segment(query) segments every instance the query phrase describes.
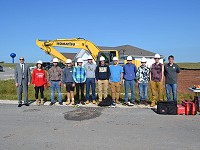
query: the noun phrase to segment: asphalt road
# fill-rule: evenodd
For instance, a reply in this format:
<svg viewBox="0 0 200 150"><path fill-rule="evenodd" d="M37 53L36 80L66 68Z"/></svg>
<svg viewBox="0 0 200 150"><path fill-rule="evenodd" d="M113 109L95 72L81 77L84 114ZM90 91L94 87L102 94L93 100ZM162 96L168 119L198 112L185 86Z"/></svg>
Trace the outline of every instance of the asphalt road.
<svg viewBox="0 0 200 150"><path fill-rule="evenodd" d="M0 80L2 80L13 79L14 77L14 69L9 67L4 67L4 72L0 72Z"/></svg>
<svg viewBox="0 0 200 150"><path fill-rule="evenodd" d="M200 115L192 116L169 116L159 115L150 109L132 108L81 108L58 106L34 106L17 108L17 105L7 104L0 104L0 150L26 150L30 149L51 150L57 149L59 150L63 149L76 150L123 150L169 150L173 149L180 150L200 150Z"/></svg>

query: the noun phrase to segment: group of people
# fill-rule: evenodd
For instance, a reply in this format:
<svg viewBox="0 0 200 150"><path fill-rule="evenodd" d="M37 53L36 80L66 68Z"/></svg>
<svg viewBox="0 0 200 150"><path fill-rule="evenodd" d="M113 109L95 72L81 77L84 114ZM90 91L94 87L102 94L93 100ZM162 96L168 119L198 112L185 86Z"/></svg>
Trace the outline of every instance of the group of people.
<svg viewBox="0 0 200 150"><path fill-rule="evenodd" d="M155 62L149 68L147 65L147 60L144 56L141 60L141 65L137 68L132 62L132 57L130 56L127 57L127 63L123 67L118 64L118 58L113 56L113 65L108 66L105 62L105 58L101 55L99 65L96 65L93 61L92 55L87 58L88 62L83 65L83 61L81 57L77 59L77 65L73 65L71 59L67 59L66 63L66 67L62 70L58 65L58 59L56 58L53 59L53 65L48 71L47 77L45 71L42 67L42 61L40 60L38 61L36 66L37 68L33 70L32 77L32 84L34 85L35 91L36 105L44 105L44 90L47 85L49 85L51 90L51 100L50 105L55 105L54 95L56 90L58 94L58 101L60 105L63 105L61 89L62 84L66 89L66 93L67 97L66 101L66 105L72 104L73 105L80 104L84 105L90 103L97 104L96 83L98 87L98 102L108 99L108 89L110 86L112 99L111 102L111 106L115 106L120 103L120 96L121 86L124 82L125 97L124 95L124 104L132 107L135 103L135 83L138 82L140 101L141 104L147 105L148 96L147 95L148 89L148 85L150 84L152 96L151 107L155 106L157 101L163 101L163 88L164 76L165 78L165 85L167 97L168 101L172 100L177 101L177 74L181 71L178 65L174 63L174 58L172 55L167 58L169 62L165 65L160 62L160 55L156 54L154 58ZM20 57L20 62L15 69L15 82L18 89L18 107L22 107L22 90L24 93L24 105L29 107L28 98L28 87L31 82L31 75L29 67L24 61L24 57ZM129 102L129 88L131 92L131 98ZM84 88L86 84L86 95L84 95ZM90 98L90 88L92 92L91 99ZM171 99L171 90L173 95L173 99ZM76 87L76 95L73 93ZM39 101L39 92L41 98Z"/></svg>

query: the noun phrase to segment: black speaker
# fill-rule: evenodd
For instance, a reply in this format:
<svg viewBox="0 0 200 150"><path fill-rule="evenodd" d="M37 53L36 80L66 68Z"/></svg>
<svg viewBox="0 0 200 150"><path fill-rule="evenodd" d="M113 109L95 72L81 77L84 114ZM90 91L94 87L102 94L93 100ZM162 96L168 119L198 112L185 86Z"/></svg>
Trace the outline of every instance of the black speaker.
<svg viewBox="0 0 200 150"><path fill-rule="evenodd" d="M177 115L177 102L171 101L159 101L161 102L157 102L157 112L158 114L173 115Z"/></svg>

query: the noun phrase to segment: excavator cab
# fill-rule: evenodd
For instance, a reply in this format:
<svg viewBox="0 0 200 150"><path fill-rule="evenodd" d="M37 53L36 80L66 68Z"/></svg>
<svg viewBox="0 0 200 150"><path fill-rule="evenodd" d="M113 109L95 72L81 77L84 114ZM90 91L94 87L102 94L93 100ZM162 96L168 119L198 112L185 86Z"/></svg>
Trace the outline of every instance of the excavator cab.
<svg viewBox="0 0 200 150"><path fill-rule="evenodd" d="M101 62L99 61L101 56L102 56L105 58L105 62L108 66L109 65L113 64L113 57L116 57L114 56L119 57L117 55L117 51L115 50L101 50L98 54L97 60L97 64L98 64Z"/></svg>

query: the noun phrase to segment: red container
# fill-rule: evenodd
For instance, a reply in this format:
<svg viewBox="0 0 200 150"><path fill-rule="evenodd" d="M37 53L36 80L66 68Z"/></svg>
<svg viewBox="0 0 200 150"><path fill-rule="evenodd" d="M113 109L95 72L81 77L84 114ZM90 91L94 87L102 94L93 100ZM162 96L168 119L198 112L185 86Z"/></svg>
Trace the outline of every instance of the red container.
<svg viewBox="0 0 200 150"><path fill-rule="evenodd" d="M180 115L184 115L185 113L185 107L182 105L177 105L177 114Z"/></svg>
<svg viewBox="0 0 200 150"><path fill-rule="evenodd" d="M190 101L185 100L181 102L183 103L182 104L185 108L185 115L196 115L197 113L196 107L195 103L194 103Z"/></svg>

